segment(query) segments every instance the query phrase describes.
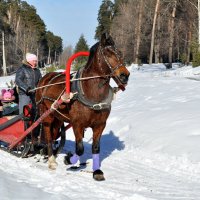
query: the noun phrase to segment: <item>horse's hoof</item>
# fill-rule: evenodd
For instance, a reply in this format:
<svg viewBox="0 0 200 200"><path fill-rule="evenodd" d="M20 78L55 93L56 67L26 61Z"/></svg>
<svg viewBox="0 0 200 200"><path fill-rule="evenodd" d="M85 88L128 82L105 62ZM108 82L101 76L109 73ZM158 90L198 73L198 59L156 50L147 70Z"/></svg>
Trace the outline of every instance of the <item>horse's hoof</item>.
<svg viewBox="0 0 200 200"><path fill-rule="evenodd" d="M55 170L56 169L58 164L57 163L55 157L56 156L51 155L53 156L49 157L48 161L48 165L49 169Z"/></svg>
<svg viewBox="0 0 200 200"><path fill-rule="evenodd" d="M96 169L93 173L93 178L97 181L104 181L105 180L104 175L104 174L99 168L97 171Z"/></svg>
<svg viewBox="0 0 200 200"><path fill-rule="evenodd" d="M65 165L69 165L72 164L70 160L70 158L74 155L70 152L68 152L66 156L64 158L64 163Z"/></svg>
<svg viewBox="0 0 200 200"><path fill-rule="evenodd" d="M52 170L56 170L56 169L58 165L56 162L54 163L49 163L48 167L50 167L48 168Z"/></svg>

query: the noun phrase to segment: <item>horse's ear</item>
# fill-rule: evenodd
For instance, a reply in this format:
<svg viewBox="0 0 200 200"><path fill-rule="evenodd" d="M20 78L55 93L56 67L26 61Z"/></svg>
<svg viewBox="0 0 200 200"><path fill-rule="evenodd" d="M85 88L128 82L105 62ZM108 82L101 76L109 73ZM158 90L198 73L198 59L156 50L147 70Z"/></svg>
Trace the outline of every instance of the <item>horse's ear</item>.
<svg viewBox="0 0 200 200"><path fill-rule="evenodd" d="M103 33L102 33L100 42L102 46L106 46L106 40L108 36L109 35L105 32Z"/></svg>
<svg viewBox="0 0 200 200"><path fill-rule="evenodd" d="M101 45L104 46L110 46L108 45L114 46L115 44L111 36L106 32L104 32L101 37Z"/></svg>
<svg viewBox="0 0 200 200"><path fill-rule="evenodd" d="M115 45L115 43L111 36L109 34L109 37L107 39L107 44L113 46Z"/></svg>

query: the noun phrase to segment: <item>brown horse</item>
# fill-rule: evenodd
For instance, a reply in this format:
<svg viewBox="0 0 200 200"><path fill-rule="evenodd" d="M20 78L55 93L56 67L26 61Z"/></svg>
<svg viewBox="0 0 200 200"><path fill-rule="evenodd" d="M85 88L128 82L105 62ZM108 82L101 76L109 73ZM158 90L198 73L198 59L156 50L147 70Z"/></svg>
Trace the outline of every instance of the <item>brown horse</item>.
<svg viewBox="0 0 200 200"><path fill-rule="evenodd" d="M114 89L109 86L110 78L114 79L120 89L124 90L128 82L129 72L124 65L123 60L119 51L116 47L111 37L107 34L103 34L100 41L90 48L90 54L86 66L82 68L76 73L75 80L71 85L71 91L76 93L69 103L62 103L57 110L56 110L43 120L43 130L48 149L48 158L49 168L55 169L57 164L53 152L52 145L53 141L60 137L59 130L64 123L67 122L71 124L75 135L75 154L67 154L65 157L65 164L74 164L78 161L80 156L84 153L83 139L84 135L84 130L89 127L92 128L93 134L92 155L93 153L93 178L97 180L104 180L103 172L100 169L100 162L99 158L100 148L100 139L103 131L106 125L106 121L111 111L111 103ZM36 98L40 115L41 115L53 105L51 104L65 92L65 85L63 82L62 84L58 84L42 89L37 90L36 94ZM53 72L45 75L39 83L38 87L50 84L60 83L65 81L65 75L58 72ZM79 78L87 78L81 81ZM95 78L89 78L91 77L97 77Z"/></svg>

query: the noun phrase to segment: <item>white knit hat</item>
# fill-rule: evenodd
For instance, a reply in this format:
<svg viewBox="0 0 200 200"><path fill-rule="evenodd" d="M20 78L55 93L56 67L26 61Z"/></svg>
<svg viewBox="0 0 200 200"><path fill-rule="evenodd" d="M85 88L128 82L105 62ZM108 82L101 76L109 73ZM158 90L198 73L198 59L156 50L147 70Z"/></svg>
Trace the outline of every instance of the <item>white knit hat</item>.
<svg viewBox="0 0 200 200"><path fill-rule="evenodd" d="M27 52L26 57L27 62L29 62L35 60L37 61L37 56L34 54L28 53Z"/></svg>

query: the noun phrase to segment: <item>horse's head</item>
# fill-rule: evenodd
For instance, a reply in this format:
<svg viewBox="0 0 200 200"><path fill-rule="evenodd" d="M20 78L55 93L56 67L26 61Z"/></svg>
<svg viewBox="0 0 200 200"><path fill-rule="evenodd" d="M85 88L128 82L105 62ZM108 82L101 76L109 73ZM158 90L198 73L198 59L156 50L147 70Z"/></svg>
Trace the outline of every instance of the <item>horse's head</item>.
<svg viewBox="0 0 200 200"><path fill-rule="evenodd" d="M125 86L127 85L129 76L130 74L126 67L125 66L121 53L116 47L114 42L110 35L103 33L99 45L99 49L104 60L106 64L109 69L110 76L114 79L118 86L121 90L125 90Z"/></svg>

